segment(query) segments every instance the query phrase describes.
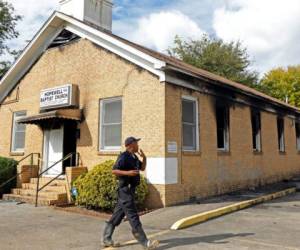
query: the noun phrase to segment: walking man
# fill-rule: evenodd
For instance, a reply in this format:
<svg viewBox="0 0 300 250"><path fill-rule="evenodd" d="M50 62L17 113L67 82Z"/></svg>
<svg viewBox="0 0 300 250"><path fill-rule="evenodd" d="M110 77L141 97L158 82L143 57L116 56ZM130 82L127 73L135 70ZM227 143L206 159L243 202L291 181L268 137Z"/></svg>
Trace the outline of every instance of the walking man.
<svg viewBox="0 0 300 250"><path fill-rule="evenodd" d="M105 247L119 246L112 239L112 235L115 229L122 221L125 215L128 219L132 229L132 233L136 240L146 249L155 249L160 243L156 240L149 240L146 235L141 224L137 210L134 198L135 191L140 182L140 175L139 171L144 171L146 168L146 157L144 153L139 147L138 142L141 138L128 137L125 142L126 151L120 154L113 168L112 173L117 176L119 181L118 191L118 201L110 220L106 223L103 235L103 243ZM136 155L137 152L142 158L141 162Z"/></svg>

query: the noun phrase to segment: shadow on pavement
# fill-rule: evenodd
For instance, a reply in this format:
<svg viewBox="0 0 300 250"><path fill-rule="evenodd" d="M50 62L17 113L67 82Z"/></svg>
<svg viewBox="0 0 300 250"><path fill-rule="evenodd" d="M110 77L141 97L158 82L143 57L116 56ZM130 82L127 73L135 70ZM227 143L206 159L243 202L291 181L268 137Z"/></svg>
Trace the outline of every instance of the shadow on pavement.
<svg viewBox="0 0 300 250"><path fill-rule="evenodd" d="M159 250L170 249L174 247L191 245L199 243L203 243L220 244L224 244L228 243L228 241L224 241L225 239L237 237L246 237L252 235L254 235L254 233L243 233L235 234L231 233L228 233L224 234L220 234L205 236L195 237L177 238L179 237L160 241L161 244L166 244L168 245L161 246L158 248Z"/></svg>

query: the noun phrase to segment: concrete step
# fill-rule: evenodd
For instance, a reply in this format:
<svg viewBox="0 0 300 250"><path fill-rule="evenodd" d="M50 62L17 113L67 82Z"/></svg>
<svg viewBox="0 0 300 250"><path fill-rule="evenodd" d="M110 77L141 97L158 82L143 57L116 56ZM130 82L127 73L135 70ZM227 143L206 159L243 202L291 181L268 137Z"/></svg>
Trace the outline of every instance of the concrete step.
<svg viewBox="0 0 300 250"><path fill-rule="evenodd" d="M53 181L50 185L54 186L54 185L58 186L62 186L65 185L66 181L65 179L57 179ZM39 185L41 186L47 183L54 178L42 177L39 181ZM38 178L31 178L30 181L30 183L35 184L37 184L38 180Z"/></svg>
<svg viewBox="0 0 300 250"><path fill-rule="evenodd" d="M67 200L67 193L62 193L47 191L42 190L42 191L39 192L39 197L44 198L46 198L50 200ZM13 189L12 190L12 194L14 194L24 196L31 196L35 197L36 195L36 190L29 189L25 189L15 188Z"/></svg>
<svg viewBox="0 0 300 250"><path fill-rule="evenodd" d="M12 201L25 202L31 204L35 204L35 197L31 196L25 196L13 194L4 194L3 196L3 200ZM62 201L57 200L53 200L45 198L40 197L38 200L38 205L45 206L53 205L64 204L64 202Z"/></svg>
<svg viewBox="0 0 300 250"><path fill-rule="evenodd" d="M49 191L54 192L63 193L67 191L65 186L61 185L52 185L52 182L51 184L45 187L42 191ZM37 184L31 183L22 183L22 189L25 189L36 190L37 186Z"/></svg>

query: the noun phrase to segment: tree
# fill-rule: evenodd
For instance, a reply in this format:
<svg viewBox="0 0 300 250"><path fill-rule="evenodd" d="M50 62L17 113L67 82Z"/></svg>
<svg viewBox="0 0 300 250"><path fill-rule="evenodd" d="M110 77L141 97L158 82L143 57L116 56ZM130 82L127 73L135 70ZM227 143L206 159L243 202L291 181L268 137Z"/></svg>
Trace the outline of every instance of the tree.
<svg viewBox="0 0 300 250"><path fill-rule="evenodd" d="M7 41L18 37L19 33L16 31L16 27L17 23L21 18L21 16L15 14L15 10L13 6L7 2L3 0L0 0L0 57L3 57L4 55L8 55L14 58L16 58L16 57L19 53L18 51L12 50L8 47L6 43ZM0 62L0 80L10 66L11 64L11 60L7 59L1 59Z"/></svg>
<svg viewBox="0 0 300 250"><path fill-rule="evenodd" d="M185 41L178 36L175 37L174 46L168 49L169 55L179 58L185 62L197 67L208 71L227 78L234 81L235 81L255 88L258 81L258 73L249 69L251 63L246 48L243 48L241 42L235 42L225 43L223 40L215 38L211 38L206 35L203 35L200 40L192 40L192 39Z"/></svg>
<svg viewBox="0 0 300 250"><path fill-rule="evenodd" d="M260 90L265 93L278 99L295 106L300 107L300 65L295 66L290 66L286 68L277 68L272 70L265 74L263 78L260 83Z"/></svg>

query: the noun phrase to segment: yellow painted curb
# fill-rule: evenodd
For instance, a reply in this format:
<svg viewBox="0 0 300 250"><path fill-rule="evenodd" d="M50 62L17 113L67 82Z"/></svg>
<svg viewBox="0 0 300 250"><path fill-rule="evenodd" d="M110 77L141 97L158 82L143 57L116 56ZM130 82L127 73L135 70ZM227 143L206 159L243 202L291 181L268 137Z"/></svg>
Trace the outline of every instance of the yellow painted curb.
<svg viewBox="0 0 300 250"><path fill-rule="evenodd" d="M285 196L296 192L296 188L290 188L278 192L266 195L253 199L241 202L236 203L231 205L205 212L181 219L174 223L171 227L172 230L177 230L185 228L217 217L236 211L267 201Z"/></svg>

